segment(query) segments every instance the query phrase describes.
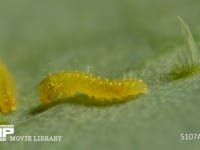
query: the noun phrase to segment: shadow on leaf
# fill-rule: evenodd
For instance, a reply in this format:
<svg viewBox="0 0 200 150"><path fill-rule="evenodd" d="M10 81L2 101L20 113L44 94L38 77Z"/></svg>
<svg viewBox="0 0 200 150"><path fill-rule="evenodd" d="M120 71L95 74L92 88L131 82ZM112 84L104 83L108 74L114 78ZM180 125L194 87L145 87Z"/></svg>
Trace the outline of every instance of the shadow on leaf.
<svg viewBox="0 0 200 150"><path fill-rule="evenodd" d="M119 105L124 103L130 100L132 100L140 96L141 95L136 96L132 96L125 98L121 99L123 100L114 99L107 101L109 100L103 100L101 101L97 99L88 97L89 96L83 95L78 95L74 97L71 97L63 99L58 99L50 103L46 104L40 104L40 105L35 107L31 109L30 113L31 115L35 115L45 111L60 104L66 104L81 105L87 107L103 107L115 105Z"/></svg>

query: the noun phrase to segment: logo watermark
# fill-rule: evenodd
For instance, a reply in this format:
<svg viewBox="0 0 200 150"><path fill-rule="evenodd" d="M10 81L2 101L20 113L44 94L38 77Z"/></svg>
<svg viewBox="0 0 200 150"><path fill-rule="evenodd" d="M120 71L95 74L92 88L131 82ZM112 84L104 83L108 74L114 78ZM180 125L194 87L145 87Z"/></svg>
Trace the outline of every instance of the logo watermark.
<svg viewBox="0 0 200 150"><path fill-rule="evenodd" d="M24 135L26 136L19 135L15 136L17 135L11 135L14 134L14 125L0 125L0 143L1 141L18 142L22 141L29 142L58 142L62 141L62 136L57 135L52 136L42 135L36 136Z"/></svg>
<svg viewBox="0 0 200 150"><path fill-rule="evenodd" d="M14 125L0 125L0 141L7 141L7 135L12 134L14 134Z"/></svg>

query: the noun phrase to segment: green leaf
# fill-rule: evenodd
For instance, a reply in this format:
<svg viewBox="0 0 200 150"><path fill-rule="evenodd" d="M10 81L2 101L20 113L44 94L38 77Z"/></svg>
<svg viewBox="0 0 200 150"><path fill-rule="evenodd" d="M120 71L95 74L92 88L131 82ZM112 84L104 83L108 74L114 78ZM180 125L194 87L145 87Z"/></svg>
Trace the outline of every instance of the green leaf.
<svg viewBox="0 0 200 150"><path fill-rule="evenodd" d="M199 1L176 1L172 0L164 1L154 1L104 0L100 1L88 0L78 0L56 1L46 0L34 1L21 0L17 1L0 1L0 58L8 67L15 78L17 85L19 107L16 112L6 115L0 114L1 120L7 120L16 126L14 136L40 136L47 135L51 136L58 135L62 136L62 142L0 142L0 149L40 150L44 149L75 150L79 149L94 150L133 150L158 149L167 150L171 149L182 150L187 149L198 150L200 146L199 140L181 140L181 133L200 133L199 109L200 85L199 74L182 79L164 82L159 78L164 72L169 73L177 58L177 49L186 48L181 39L185 39L190 51L197 50L187 26L182 22L182 27L186 33L185 38L180 35L176 15L181 15L190 25L198 48L200 35L199 24ZM88 96L78 96L71 98L70 102L57 103L43 107L37 95L37 87L41 80L50 73L62 70L73 70L86 71L89 66L90 72L106 78L122 78L129 75L143 79L148 85L148 93L120 104L101 106L87 104ZM183 61L195 61L197 55L192 52L191 59L185 59L185 54ZM182 58L177 64L182 63ZM188 64L197 64L192 62Z"/></svg>

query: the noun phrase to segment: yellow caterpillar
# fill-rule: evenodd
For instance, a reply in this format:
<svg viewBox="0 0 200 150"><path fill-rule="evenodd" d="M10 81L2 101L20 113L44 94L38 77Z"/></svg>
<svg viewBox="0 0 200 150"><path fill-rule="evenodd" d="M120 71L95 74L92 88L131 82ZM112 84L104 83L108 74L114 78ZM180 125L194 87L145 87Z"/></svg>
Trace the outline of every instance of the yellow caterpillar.
<svg viewBox="0 0 200 150"><path fill-rule="evenodd" d="M16 110L16 92L15 83L13 78L8 70L4 64L0 63L0 111L4 113L8 113L8 112Z"/></svg>
<svg viewBox="0 0 200 150"><path fill-rule="evenodd" d="M139 79L114 80L102 79L100 77L87 73L76 71L66 71L68 72L61 71L63 72L55 73L51 74L41 82L38 88L38 94L40 98L40 100L44 103L48 103L54 101L57 97L62 98L70 96L72 97L78 93L83 93L89 96L90 97L95 97L97 100L102 101L111 101L115 99L122 102L125 97L132 96L140 94L145 93L147 89L147 87L146 83Z"/></svg>

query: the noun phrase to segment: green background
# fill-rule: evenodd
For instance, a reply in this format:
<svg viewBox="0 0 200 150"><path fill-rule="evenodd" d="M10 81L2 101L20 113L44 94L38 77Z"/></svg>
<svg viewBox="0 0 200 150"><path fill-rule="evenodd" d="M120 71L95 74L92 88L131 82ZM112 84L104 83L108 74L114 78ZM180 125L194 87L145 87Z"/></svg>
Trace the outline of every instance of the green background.
<svg viewBox="0 0 200 150"><path fill-rule="evenodd" d="M63 135L62 142L0 142L1 149L57 149L111 150L156 149L190 149L194 150L200 148L200 141L180 141L180 133L200 133L199 109L200 103L200 74L176 81L164 82L158 78L163 74L169 71L169 67L177 50L185 47L177 16L181 16L189 26L196 42L199 46L200 34L200 2L193 0L188 1L184 0L153 0L149 1L141 0L47 0L18 0L14 1L2 0L0 4L0 58L9 68L15 77L17 86L19 107L17 111L8 115L0 115L1 117L15 125L15 135ZM62 70L78 70L86 72L89 68L91 73L108 78L121 78L131 76L141 78L148 83L149 93L124 103L105 106L88 105L89 98L77 96L71 99L72 102L57 104L42 112L37 112L41 103L37 95L37 87L41 80L51 72L56 72ZM76 103L77 99L85 101Z"/></svg>

